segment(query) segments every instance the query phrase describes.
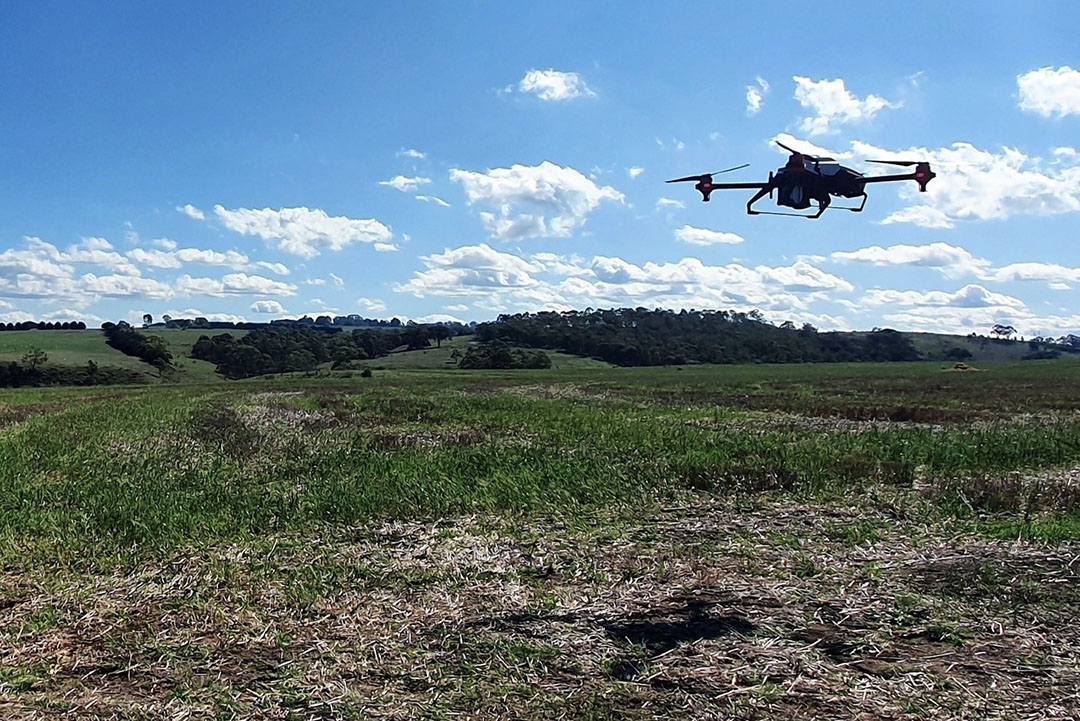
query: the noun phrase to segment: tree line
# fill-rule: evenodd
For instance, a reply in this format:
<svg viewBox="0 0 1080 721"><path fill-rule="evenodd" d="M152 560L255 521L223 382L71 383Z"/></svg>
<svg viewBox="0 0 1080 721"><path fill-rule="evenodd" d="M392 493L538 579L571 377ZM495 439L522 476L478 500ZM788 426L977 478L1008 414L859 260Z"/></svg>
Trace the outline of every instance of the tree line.
<svg viewBox="0 0 1080 721"><path fill-rule="evenodd" d="M157 336L152 336L140 333L123 320L118 323L103 323L102 328L108 345L127 355L136 357L162 371L171 367L173 359L163 339Z"/></svg>
<svg viewBox="0 0 1080 721"><path fill-rule="evenodd" d="M428 345L429 331L422 327L397 331L357 329L347 334L335 328L328 329L274 325L260 327L239 338L227 333L212 336L202 335L192 348L191 357L215 363L218 372L230 379L236 379L274 373L315 370L321 363L332 362L336 368L345 367L352 361L371 359L387 355L391 350L403 345L422 347Z"/></svg>
<svg viewBox="0 0 1080 721"><path fill-rule="evenodd" d="M920 360L920 355L909 338L896 331L881 328L867 333L844 333L820 332L809 323L799 327L790 321L774 327L758 312L671 310L636 308L617 308L605 310L503 314L494 321L476 326L476 337L482 341L498 340L515 345L552 349L603 360L622 366L676 365L690 363L779 363Z"/></svg>
<svg viewBox="0 0 1080 721"><path fill-rule="evenodd" d="M0 331L17 331L40 330L87 330L86 324L80 321L55 323L53 322L31 321L26 321L17 323L0 323Z"/></svg>
<svg viewBox="0 0 1080 721"><path fill-rule="evenodd" d="M44 365L48 358L44 352L35 349L27 353L21 361L0 362L0 387L82 386L128 384L137 384L146 382L145 375L133 370L109 366L99 367L92 359L83 366Z"/></svg>

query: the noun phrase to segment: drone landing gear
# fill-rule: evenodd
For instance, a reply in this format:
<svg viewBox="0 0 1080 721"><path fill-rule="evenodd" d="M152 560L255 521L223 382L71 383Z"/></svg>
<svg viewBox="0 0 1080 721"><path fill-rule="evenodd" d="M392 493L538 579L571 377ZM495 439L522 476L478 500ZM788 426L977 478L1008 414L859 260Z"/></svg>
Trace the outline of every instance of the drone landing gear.
<svg viewBox="0 0 1080 721"><path fill-rule="evenodd" d="M833 206L834 209L841 210L848 210L854 212L862 212L865 206L868 197L866 193L864 193L860 196L862 199L861 203L857 206L853 207L849 206Z"/></svg>
<svg viewBox="0 0 1080 721"><path fill-rule="evenodd" d="M818 209L816 213L809 214L775 211L761 211L753 210L751 205L765 195L764 191L752 198L747 206L748 214L755 215L766 215L792 217L799 217L811 219L818 219L830 206L830 202L828 198L818 199Z"/></svg>

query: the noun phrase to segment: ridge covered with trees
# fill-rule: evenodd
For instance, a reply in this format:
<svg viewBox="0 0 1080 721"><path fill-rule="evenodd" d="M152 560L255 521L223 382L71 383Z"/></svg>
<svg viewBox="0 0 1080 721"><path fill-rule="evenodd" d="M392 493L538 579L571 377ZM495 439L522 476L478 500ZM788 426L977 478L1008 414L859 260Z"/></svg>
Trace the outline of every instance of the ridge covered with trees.
<svg viewBox="0 0 1080 721"><path fill-rule="evenodd" d="M105 323L101 326L108 345L127 355L135 357L163 371L172 366L172 356L161 338L140 333L123 320L119 324Z"/></svg>
<svg viewBox="0 0 1080 721"><path fill-rule="evenodd" d="M675 365L690 363L780 363L921 360L920 355L908 337L899 332L886 329L863 333L820 332L808 323L798 327L789 321L777 327L767 322L759 312L648 310L644 308L620 308L614 309L500 315L496 321L476 326L476 337L482 341L501 341L515 345L551 349L599 359L623 366Z"/></svg>

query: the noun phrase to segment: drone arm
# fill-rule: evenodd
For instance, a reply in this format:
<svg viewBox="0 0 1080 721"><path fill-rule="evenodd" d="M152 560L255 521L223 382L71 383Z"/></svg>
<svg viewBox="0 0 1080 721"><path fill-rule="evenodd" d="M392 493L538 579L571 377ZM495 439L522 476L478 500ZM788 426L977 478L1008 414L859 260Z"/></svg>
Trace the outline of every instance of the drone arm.
<svg viewBox="0 0 1080 721"><path fill-rule="evenodd" d="M861 181L868 184L870 183L891 182L896 181L913 180L917 179L917 175L914 173L908 173L904 174L865 177Z"/></svg>
<svg viewBox="0 0 1080 721"><path fill-rule="evenodd" d="M715 183L711 185L713 190L734 189L767 189L770 185L767 183Z"/></svg>
<svg viewBox="0 0 1080 721"><path fill-rule="evenodd" d="M759 212L752 209L752 205L769 193L771 189L771 185L767 184L757 184L758 192L747 202L747 213L751 215L755 215Z"/></svg>

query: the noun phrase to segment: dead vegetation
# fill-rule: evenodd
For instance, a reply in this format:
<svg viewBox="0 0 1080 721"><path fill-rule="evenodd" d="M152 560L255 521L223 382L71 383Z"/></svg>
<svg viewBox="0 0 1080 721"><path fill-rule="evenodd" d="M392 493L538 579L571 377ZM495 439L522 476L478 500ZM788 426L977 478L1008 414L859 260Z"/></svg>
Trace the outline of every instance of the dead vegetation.
<svg viewBox="0 0 1080 721"><path fill-rule="evenodd" d="M182 553L163 563L113 574L36 578L5 574L0 586L0 709L6 719L50 718L453 718L912 718L1067 719L1080 714L1080 634L1072 620L1080 608L1080 547L1070 543L1054 548L954 536L947 525L910 526L897 520L888 499L870 495L841 508L774 500L753 507L687 496L684 503L648 513L593 514L536 519L467 517L434 522L395 521Z"/></svg>

